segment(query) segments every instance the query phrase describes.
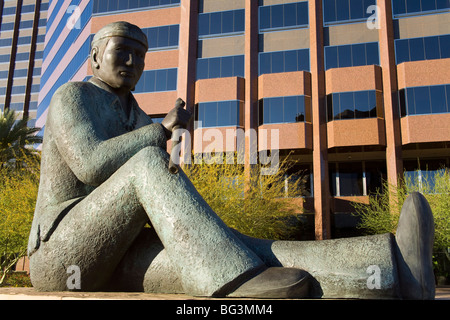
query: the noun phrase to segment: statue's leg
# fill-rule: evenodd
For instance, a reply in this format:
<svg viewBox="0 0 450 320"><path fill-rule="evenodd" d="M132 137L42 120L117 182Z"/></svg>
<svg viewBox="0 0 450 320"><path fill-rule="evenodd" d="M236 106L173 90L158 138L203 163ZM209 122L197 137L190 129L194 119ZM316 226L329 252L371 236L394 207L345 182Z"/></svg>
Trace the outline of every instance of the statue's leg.
<svg viewBox="0 0 450 320"><path fill-rule="evenodd" d="M312 297L335 298L354 298L387 299L399 298L414 299L434 299L434 281L431 258L433 244L434 228L432 213L424 197L414 192L404 203L396 236L389 234L318 241L278 241L257 239L243 235L233 229L234 234L270 267L295 267L309 272L313 278L313 289L309 292ZM162 245L155 244L150 251L146 245L152 237L150 229L143 238L136 241L122 262L116 280L129 285L131 284L130 274L137 275L139 285L144 291L178 293L184 292L179 278L173 271L173 267ZM142 264L133 263L137 257L141 257Z"/></svg>
<svg viewBox="0 0 450 320"><path fill-rule="evenodd" d="M68 212L47 242L42 242L40 247L30 258L32 278L37 287L49 290L66 290L66 279L70 276L65 272L69 266L76 265L81 272L81 290L99 290L106 284L125 253L141 231L145 223L149 219L164 247L176 272L182 280L183 289L189 294L210 296L221 290L230 289L255 275L266 267L259 257L246 247L217 216L198 193L183 172L175 175L168 172L168 154L160 148L148 147L136 154L105 182Z"/></svg>
<svg viewBox="0 0 450 320"><path fill-rule="evenodd" d="M386 299L399 297L397 270L395 257L394 238L390 234L362 237L317 241L277 241L252 238L233 231L242 242L255 253L270 267L286 267L302 269L308 272L313 278L309 297L336 298L370 298L375 299L382 298ZM133 291L142 290L148 292L184 293L179 276L174 272L174 268L163 246L155 242L150 249L147 244L154 238L150 229L145 231L135 242L119 266L113 280L118 290Z"/></svg>

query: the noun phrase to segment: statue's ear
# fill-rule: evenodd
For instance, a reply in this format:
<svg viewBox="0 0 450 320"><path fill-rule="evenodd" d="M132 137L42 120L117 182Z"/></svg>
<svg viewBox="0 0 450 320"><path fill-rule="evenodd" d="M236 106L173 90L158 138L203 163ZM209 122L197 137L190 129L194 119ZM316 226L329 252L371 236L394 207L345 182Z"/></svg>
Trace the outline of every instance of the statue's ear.
<svg viewBox="0 0 450 320"><path fill-rule="evenodd" d="M91 59L92 67L96 69L99 69L100 66L99 61L99 52L98 47L93 47L91 53Z"/></svg>

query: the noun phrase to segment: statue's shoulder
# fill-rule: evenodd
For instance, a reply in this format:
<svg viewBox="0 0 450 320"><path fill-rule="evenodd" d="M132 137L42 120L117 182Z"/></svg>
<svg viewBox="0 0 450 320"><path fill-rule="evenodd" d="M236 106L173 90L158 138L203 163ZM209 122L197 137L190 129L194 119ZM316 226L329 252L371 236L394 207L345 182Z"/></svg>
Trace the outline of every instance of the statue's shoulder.
<svg viewBox="0 0 450 320"><path fill-rule="evenodd" d="M54 98L62 98L66 99L75 98L78 100L80 96L84 96L87 98L92 98L92 91L94 91L96 86L89 82L68 82L58 88L54 94Z"/></svg>

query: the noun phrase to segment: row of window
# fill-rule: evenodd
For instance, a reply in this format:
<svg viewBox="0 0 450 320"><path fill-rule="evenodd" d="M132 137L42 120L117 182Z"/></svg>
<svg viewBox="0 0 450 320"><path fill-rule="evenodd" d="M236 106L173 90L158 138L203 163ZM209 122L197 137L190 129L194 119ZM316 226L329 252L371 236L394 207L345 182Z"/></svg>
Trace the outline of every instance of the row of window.
<svg viewBox="0 0 450 320"><path fill-rule="evenodd" d="M29 20L25 21L21 21L19 25L19 29L21 30L34 27L33 26L33 20ZM14 29L14 22L10 22L8 23L2 23L1 26L1 31L9 31ZM39 19L38 27L45 27L46 25L46 19Z"/></svg>
<svg viewBox="0 0 450 320"><path fill-rule="evenodd" d="M444 158L430 159L419 158L412 160L406 160L403 162L404 170L404 176L407 183L412 185L419 186L419 192L435 192L436 180L436 175L442 175L444 168L449 168L449 159ZM427 190L423 190L424 187Z"/></svg>
<svg viewBox="0 0 450 320"><path fill-rule="evenodd" d="M354 66L375 65L379 65L379 55L378 42L371 42L369 43L351 44L347 45L335 46L329 46L325 47L325 69L327 70L333 68L349 67Z"/></svg>
<svg viewBox="0 0 450 320"><path fill-rule="evenodd" d="M149 28L143 28L142 30L147 36L149 47L150 50L159 49L167 47L177 47L179 42L179 25L170 25L168 26L164 26Z"/></svg>
<svg viewBox="0 0 450 320"><path fill-rule="evenodd" d="M243 126L243 119L244 121L243 112L244 110L242 101L233 100L231 101L226 101L210 102L198 103L195 108L195 120L198 121L197 125L204 128L209 127L234 126Z"/></svg>
<svg viewBox="0 0 450 320"><path fill-rule="evenodd" d="M301 49L299 50L295 50L272 52L263 53L259 53L259 75L266 74L283 72L302 71L310 71L309 49Z"/></svg>
<svg viewBox="0 0 450 320"><path fill-rule="evenodd" d="M137 84L135 89L135 93L156 92L169 91L173 91L177 89L177 68L172 68L170 69L148 70L143 72L142 76Z"/></svg>
<svg viewBox="0 0 450 320"><path fill-rule="evenodd" d="M399 64L403 62L436 59L450 58L450 35L443 35L439 36L435 36L416 38L395 40L396 63Z"/></svg>
<svg viewBox="0 0 450 320"><path fill-rule="evenodd" d="M387 178L386 161L361 161L363 162L335 163L330 163L329 166L330 190L332 196L359 196L368 195L377 191L377 189L381 189L383 182Z"/></svg>
<svg viewBox="0 0 450 320"><path fill-rule="evenodd" d="M373 14L372 10L368 10L371 5L376 5L376 0L323 0L323 7L324 23L327 24L339 22L343 21L360 20L369 18Z"/></svg>
<svg viewBox="0 0 450 320"><path fill-rule="evenodd" d="M26 86L13 86L11 90L11 93L12 95L17 94L25 94L26 88ZM35 85L32 85L31 89L31 93L34 93L39 92L40 86L39 84ZM6 87L0 87L0 95L5 95L6 93Z"/></svg>
<svg viewBox="0 0 450 320"><path fill-rule="evenodd" d="M381 190L383 186L383 181L387 179L386 161L361 161L363 162L335 163L329 163L330 181L330 189L332 196L362 196L377 192L377 189ZM435 185L435 178L436 174L442 174L443 167L448 167L448 160L444 158L440 159L426 159L404 160L403 164L404 168L404 175L408 182L418 185L427 185L430 189L428 190L433 190Z"/></svg>
<svg viewBox="0 0 450 320"><path fill-rule="evenodd" d="M21 13L27 13L34 12L35 9L35 5L33 4L31 5L23 5L21 9ZM3 15L11 15L16 13L16 7L10 7L6 8L3 8ZM41 8L42 11L42 9L46 10L46 8ZM48 8L48 3L47 6Z"/></svg>
<svg viewBox="0 0 450 320"><path fill-rule="evenodd" d="M23 111L24 109L24 102L20 102L16 103L10 103L10 104L9 108L16 111ZM29 111L38 109L37 108L37 102L35 101L33 101L29 103Z"/></svg>
<svg viewBox="0 0 450 320"><path fill-rule="evenodd" d="M366 91L346 92L328 94L327 99L327 121L351 119L374 118L383 116L383 105L382 92L371 90Z"/></svg>
<svg viewBox="0 0 450 320"><path fill-rule="evenodd" d="M308 4L307 0L302 2L292 3L259 7L259 27L260 31L269 29L280 28L292 27L297 26L304 26L308 25Z"/></svg>
<svg viewBox="0 0 450 320"><path fill-rule="evenodd" d="M27 36L23 37L19 37L17 43L17 45L22 45L31 44L32 38L31 36ZM0 47L9 46L13 45L12 44L12 38L7 38L9 39L0 39ZM45 35L38 35L36 39L37 43L43 43L45 39Z"/></svg>
<svg viewBox="0 0 450 320"><path fill-rule="evenodd" d="M28 69L15 69L14 72L14 78L25 77L28 75ZM0 79L4 79L8 78L8 70L4 70L6 71L0 71ZM36 76L40 75L41 69L42 68L34 68L33 71L33 75Z"/></svg>
<svg viewBox="0 0 450 320"><path fill-rule="evenodd" d="M140 8L154 7L172 5L176 5L180 3L180 0L124 0L126 1L120 0L94 0L93 13L95 14L100 13L117 11L124 10L128 10Z"/></svg>
<svg viewBox="0 0 450 320"><path fill-rule="evenodd" d="M393 12L394 16L397 15L409 14L416 13L446 9L450 8L450 1L446 0L392 0Z"/></svg>
<svg viewBox="0 0 450 320"><path fill-rule="evenodd" d="M197 79L207 79L225 77L232 77L236 76L240 77L244 77L244 55L238 55L236 56L229 56L221 57L207 58L197 59Z"/></svg>
<svg viewBox="0 0 450 320"><path fill-rule="evenodd" d="M400 106L400 112L402 117L411 115L449 113L450 111L450 84L445 85L413 87L400 90L399 94Z"/></svg>
<svg viewBox="0 0 450 320"><path fill-rule="evenodd" d="M230 33L243 32L245 28L245 9L237 9L239 10L234 10L199 14L198 19L198 36L204 36L217 35Z"/></svg>
<svg viewBox="0 0 450 320"><path fill-rule="evenodd" d="M22 52L24 53L20 53L16 54L16 62L19 61L24 61L29 60L30 53L28 52ZM5 54L7 55L0 55L0 63L9 62L10 60L11 55L9 54ZM35 54L35 59L42 59L43 53L43 51L37 51Z"/></svg>
<svg viewBox="0 0 450 320"><path fill-rule="evenodd" d="M266 124L282 123L305 122L311 122L311 98L303 95L293 96L278 97L264 98L259 101L259 125Z"/></svg>

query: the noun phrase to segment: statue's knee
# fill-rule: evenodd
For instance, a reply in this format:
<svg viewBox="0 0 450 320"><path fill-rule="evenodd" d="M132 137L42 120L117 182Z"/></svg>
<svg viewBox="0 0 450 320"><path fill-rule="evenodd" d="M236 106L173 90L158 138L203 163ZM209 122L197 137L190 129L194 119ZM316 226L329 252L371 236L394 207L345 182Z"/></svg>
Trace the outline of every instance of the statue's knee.
<svg viewBox="0 0 450 320"><path fill-rule="evenodd" d="M151 146L143 149L136 154L134 158L137 162L142 163L143 167L158 167L162 165L167 165L169 161L169 156L167 152L159 147L155 147Z"/></svg>

